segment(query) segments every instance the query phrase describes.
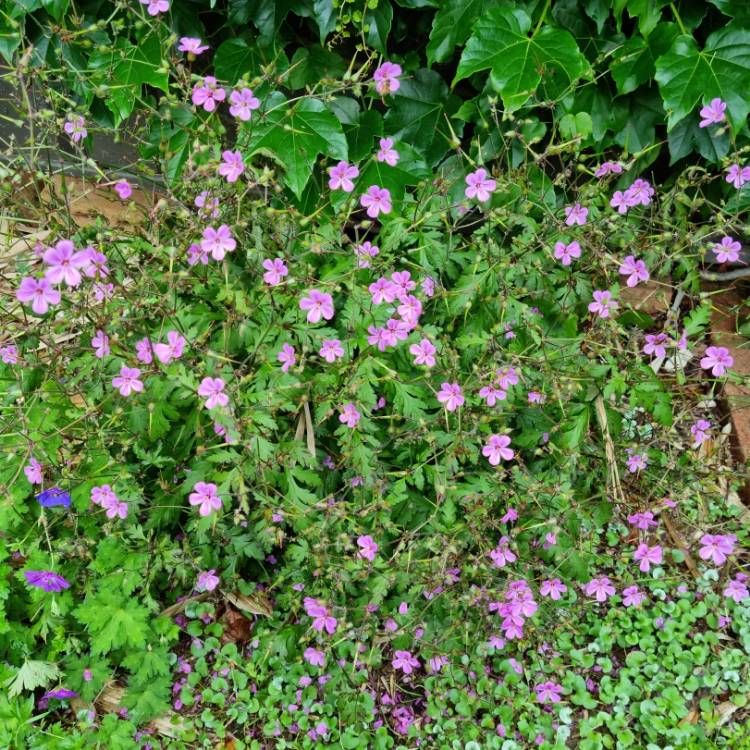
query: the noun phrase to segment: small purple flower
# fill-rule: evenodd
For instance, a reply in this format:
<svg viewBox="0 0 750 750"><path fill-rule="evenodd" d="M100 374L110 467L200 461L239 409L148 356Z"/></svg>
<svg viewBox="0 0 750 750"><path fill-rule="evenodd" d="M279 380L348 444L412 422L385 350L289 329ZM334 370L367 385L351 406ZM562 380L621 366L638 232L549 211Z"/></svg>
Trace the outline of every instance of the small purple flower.
<svg viewBox="0 0 750 750"><path fill-rule="evenodd" d="M554 257L559 260L563 266L570 266L573 260L581 257L581 250L578 242L574 241L566 245L564 242L558 241L555 245Z"/></svg>
<svg viewBox="0 0 750 750"><path fill-rule="evenodd" d="M618 303L612 299L612 292L608 290L595 290L593 293L594 301L588 305L588 310L596 314L602 318L609 318L611 313L618 307Z"/></svg>
<svg viewBox="0 0 750 750"><path fill-rule="evenodd" d="M57 487L53 487L42 492L37 495L37 500L42 507L47 507L62 506L69 507L71 503L71 498L70 494Z"/></svg>
<svg viewBox="0 0 750 750"><path fill-rule="evenodd" d="M361 416L353 402L349 402L341 408L341 411L339 417L340 422L347 425L350 428L354 428L360 420Z"/></svg>
<svg viewBox="0 0 750 750"><path fill-rule="evenodd" d="M24 572L24 576L29 584L42 589L46 592L53 592L57 593L70 587L69 582L64 578L58 574L52 571L36 570L29 570Z"/></svg>
<svg viewBox="0 0 750 750"><path fill-rule="evenodd" d="M203 45L201 38L187 37L180 37L178 49L179 51L188 53L188 57L196 57L209 49L209 45Z"/></svg>
<svg viewBox="0 0 750 750"><path fill-rule="evenodd" d="M463 405L465 401L461 386L457 383L442 382L441 389L437 394L437 399L440 403L444 404L447 411L452 412L456 411L459 407Z"/></svg>
<svg viewBox="0 0 750 750"><path fill-rule="evenodd" d="M722 263L730 262L735 264L739 259L739 255L741 248L741 244L733 238L729 236L724 236L719 244L715 244L712 249L716 257L717 262Z"/></svg>
<svg viewBox="0 0 750 750"><path fill-rule="evenodd" d="M29 460L29 464L24 467L24 472L28 480L32 484L42 484L43 479L42 466L38 460L32 456Z"/></svg>
<svg viewBox="0 0 750 750"><path fill-rule="evenodd" d="M402 74L402 69L400 65L386 61L381 64L374 72L373 78L377 92L382 95L394 93L400 88L400 82L397 77Z"/></svg>
<svg viewBox="0 0 750 750"><path fill-rule="evenodd" d="M242 155L239 150L233 151L227 150L222 153L223 162L218 166L218 174L225 177L228 183L234 183L244 171L244 164Z"/></svg>
<svg viewBox="0 0 750 750"><path fill-rule="evenodd" d="M277 359L282 365L281 370L286 373L296 362L296 354L294 349L289 343L284 343L281 350L277 355Z"/></svg>
<svg viewBox="0 0 750 750"><path fill-rule="evenodd" d="M322 651L309 646L304 653L304 659L312 666L324 667L326 662L325 655Z"/></svg>
<svg viewBox="0 0 750 750"><path fill-rule="evenodd" d="M719 123L725 120L725 112L728 105L721 98L715 97L709 104L704 106L700 111L701 120L699 124L699 128L704 128L710 125Z"/></svg>
<svg viewBox="0 0 750 750"><path fill-rule="evenodd" d="M538 702L543 703L556 703L560 702L563 688L558 684L551 681L548 681L535 686L534 689L536 693Z"/></svg>
<svg viewBox="0 0 750 750"><path fill-rule="evenodd" d="M587 221L587 217L589 212L589 208L583 207L580 203L576 203L572 206L564 208L566 217L565 223L567 226L580 225L585 225Z"/></svg>
<svg viewBox="0 0 750 750"><path fill-rule="evenodd" d="M357 167L344 161L339 161L335 166L328 168L329 180L329 188L332 190L342 190L347 193L351 193L354 189L354 184L353 180L359 176L359 171Z"/></svg>
<svg viewBox="0 0 750 750"><path fill-rule="evenodd" d="M97 330L94 337L92 339L91 344L95 351L95 355L97 358L101 359L110 354L110 344L109 337L101 330Z"/></svg>
<svg viewBox="0 0 750 750"><path fill-rule="evenodd" d="M192 103L199 106L209 113L214 111L219 103L225 100L226 96L226 92L222 87L218 86L216 78L212 76L206 76L201 83L196 83L192 92Z"/></svg>
<svg viewBox="0 0 750 750"><path fill-rule="evenodd" d="M115 184L113 188L118 195L119 198L124 201L128 199L132 194L133 190L131 184L126 180L124 179L119 181Z"/></svg>
<svg viewBox="0 0 750 750"><path fill-rule="evenodd" d="M616 591L610 580L607 576L599 576L588 582L584 587L584 591L586 595L596 599L599 602L606 602L607 598L614 595Z"/></svg>
<svg viewBox="0 0 750 750"><path fill-rule="evenodd" d="M390 166L395 166L399 160L399 154L393 147L394 141L390 138L381 138L379 141L380 148L376 155L377 161L384 162Z"/></svg>
<svg viewBox="0 0 750 750"><path fill-rule="evenodd" d="M394 652L394 657L392 661L392 666L396 669L400 669L406 674L411 674L415 669L419 668L420 664L419 660L412 655L410 651L402 650L398 650Z"/></svg>
<svg viewBox="0 0 750 750"><path fill-rule="evenodd" d="M371 185L364 194L360 196L360 204L366 209L367 215L371 218L377 218L380 213L389 214L392 209L392 205L390 191L377 185Z"/></svg>
<svg viewBox="0 0 750 750"><path fill-rule="evenodd" d="M64 123L64 131L70 136L73 143L77 143L86 138L88 134L88 132L85 126L85 121L82 116L68 115L69 119Z"/></svg>
<svg viewBox="0 0 750 750"><path fill-rule="evenodd" d="M723 347L710 346L705 350L705 355L700 361L701 368L708 370L710 369L713 376L718 377L725 375L728 370L733 366L734 360L727 348Z"/></svg>
<svg viewBox="0 0 750 750"><path fill-rule="evenodd" d="M244 86L240 91L232 91L230 95L230 114L246 123L252 116L252 112L260 107L260 102L254 95L252 90Z"/></svg>
<svg viewBox="0 0 750 750"><path fill-rule="evenodd" d="M283 278L287 276L289 272L285 262L280 258L272 259L264 259L262 265L266 272L263 275L264 281L271 286L277 286L282 282Z"/></svg>
<svg viewBox="0 0 750 750"><path fill-rule="evenodd" d="M637 585L634 585L623 589L623 603L625 607L633 607L637 608L645 601L646 597L639 589Z"/></svg>
<svg viewBox="0 0 750 750"><path fill-rule="evenodd" d="M514 458L514 451L509 447L512 439L507 435L492 434L489 438L487 443L482 450L482 455L488 458L489 463L493 466L499 465L501 459L508 461Z"/></svg>
<svg viewBox="0 0 750 750"><path fill-rule="evenodd" d="M596 169L595 173L595 177L602 177L608 174L621 174L623 170L622 166L618 163L609 161L605 161Z"/></svg>
<svg viewBox="0 0 750 750"><path fill-rule="evenodd" d="M198 577L196 585L196 590L203 592L209 592L214 590L220 584L220 578L215 575L215 569L209 569L211 570L201 572Z"/></svg>
<svg viewBox="0 0 750 750"><path fill-rule="evenodd" d="M745 183L750 182L750 166L741 166L737 163L730 165L725 178L728 183L732 184L735 188L739 189L743 187Z"/></svg>
<svg viewBox="0 0 750 750"><path fill-rule="evenodd" d="M487 177L487 172L484 168L480 168L466 176L465 181L467 186L464 192L465 196L470 199L476 199L481 202L489 201L491 193L495 191L496 187L496 181Z"/></svg>
<svg viewBox="0 0 750 750"><path fill-rule="evenodd" d="M690 428L691 433L695 441L693 447L696 448L698 447L710 438L709 430L710 431L712 427L711 422L703 419L698 419Z"/></svg>

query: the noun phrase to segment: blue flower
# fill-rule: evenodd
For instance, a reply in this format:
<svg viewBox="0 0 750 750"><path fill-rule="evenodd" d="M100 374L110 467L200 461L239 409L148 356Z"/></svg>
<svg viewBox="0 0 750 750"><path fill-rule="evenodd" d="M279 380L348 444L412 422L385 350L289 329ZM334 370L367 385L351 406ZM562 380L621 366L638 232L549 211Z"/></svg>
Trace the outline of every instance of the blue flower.
<svg viewBox="0 0 750 750"><path fill-rule="evenodd" d="M70 494L56 487L53 487L38 494L37 499L42 507L51 507L60 505L68 507L71 503L71 498Z"/></svg>

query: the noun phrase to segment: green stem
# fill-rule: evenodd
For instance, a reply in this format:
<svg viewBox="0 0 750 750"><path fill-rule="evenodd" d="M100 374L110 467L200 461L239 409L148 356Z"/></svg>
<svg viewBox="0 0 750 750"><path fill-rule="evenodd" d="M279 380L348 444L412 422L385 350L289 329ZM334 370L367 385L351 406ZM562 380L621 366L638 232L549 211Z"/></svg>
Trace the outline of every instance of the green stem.
<svg viewBox="0 0 750 750"><path fill-rule="evenodd" d="M670 8L680 29L682 34L685 35L688 33L684 26L684 25L676 8L674 2L670 2Z"/></svg>
<svg viewBox="0 0 750 750"><path fill-rule="evenodd" d="M551 4L551 0L546 0L546 2L536 26L532 35L532 39L536 36L540 29L545 19Z"/></svg>

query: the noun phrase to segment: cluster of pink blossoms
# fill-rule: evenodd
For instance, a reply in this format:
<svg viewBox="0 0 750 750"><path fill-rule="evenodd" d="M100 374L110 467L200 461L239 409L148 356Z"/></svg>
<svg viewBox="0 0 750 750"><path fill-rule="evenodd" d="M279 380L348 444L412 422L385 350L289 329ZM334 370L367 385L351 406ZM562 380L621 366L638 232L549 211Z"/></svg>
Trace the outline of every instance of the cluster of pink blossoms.
<svg viewBox="0 0 750 750"><path fill-rule="evenodd" d="M506 639L511 640L523 638L523 628L526 619L534 615L538 608L531 589L526 581L522 579L511 582L503 593L502 600L489 603L489 612L495 612L503 618L500 626Z"/></svg>
<svg viewBox="0 0 750 750"><path fill-rule="evenodd" d="M219 85L216 78L212 76L205 76L201 82L195 84L193 88L191 98L194 105L201 107L207 112L214 112L219 104L225 101L227 97L227 91ZM231 91L229 98L230 106L229 111L232 116L244 122L250 121L252 112L260 108L260 102L254 95L253 91L245 86L240 89Z"/></svg>
<svg viewBox="0 0 750 750"><path fill-rule="evenodd" d="M337 628L337 620L331 613L328 607L318 600L311 597L305 597L303 603L306 614L313 619L312 626L315 631L331 634L335 633Z"/></svg>
<svg viewBox="0 0 750 750"><path fill-rule="evenodd" d="M655 193L654 189L648 181L638 178L624 191L615 191L610 201L610 205L618 210L618 213L623 214L627 213L630 209L640 205L649 206Z"/></svg>
<svg viewBox="0 0 750 750"><path fill-rule="evenodd" d="M118 517L124 520L128 514L128 506L126 502L120 501L109 484L105 484L91 489L91 502L95 505L97 505L106 510L106 514L108 518L113 518Z"/></svg>

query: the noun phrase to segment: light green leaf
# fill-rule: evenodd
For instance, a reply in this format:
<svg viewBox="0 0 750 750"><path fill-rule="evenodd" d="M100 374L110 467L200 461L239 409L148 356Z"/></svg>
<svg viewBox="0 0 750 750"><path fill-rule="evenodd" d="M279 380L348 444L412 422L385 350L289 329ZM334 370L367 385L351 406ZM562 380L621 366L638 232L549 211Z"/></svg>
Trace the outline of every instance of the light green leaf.
<svg viewBox="0 0 750 750"><path fill-rule="evenodd" d="M482 15L490 5L489 0L444 0L434 17L427 49L427 58L430 65L436 62L443 62L450 58L456 46L463 44L470 35L472 25L477 18Z"/></svg>
<svg viewBox="0 0 750 750"><path fill-rule="evenodd" d="M461 57L454 83L482 70L491 69L490 85L501 93L505 110L512 112L522 107L541 85L544 98L556 99L585 72L587 63L570 32L550 26L544 26L529 36L531 21L526 12L496 6L479 19Z"/></svg>
<svg viewBox="0 0 750 750"><path fill-rule="evenodd" d="M41 687L45 687L51 682L59 678L61 674L59 669L55 663L35 660L26 660L13 677L6 684L8 686L8 694L11 698L21 694L24 691L31 691Z"/></svg>

